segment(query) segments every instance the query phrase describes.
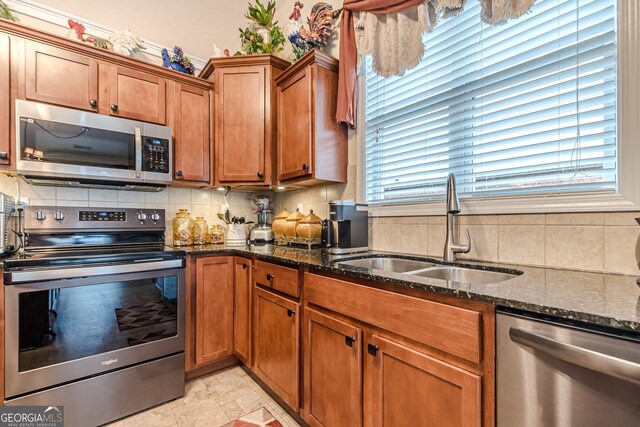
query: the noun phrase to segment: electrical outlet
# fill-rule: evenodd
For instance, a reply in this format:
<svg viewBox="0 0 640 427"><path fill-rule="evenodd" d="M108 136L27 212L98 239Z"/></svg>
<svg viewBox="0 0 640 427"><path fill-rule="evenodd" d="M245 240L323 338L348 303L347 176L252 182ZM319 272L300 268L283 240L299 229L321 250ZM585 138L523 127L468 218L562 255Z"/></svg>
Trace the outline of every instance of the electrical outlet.
<svg viewBox="0 0 640 427"><path fill-rule="evenodd" d="M303 212L303 203L298 203L297 206L297 210L298 208L299 212Z"/></svg>

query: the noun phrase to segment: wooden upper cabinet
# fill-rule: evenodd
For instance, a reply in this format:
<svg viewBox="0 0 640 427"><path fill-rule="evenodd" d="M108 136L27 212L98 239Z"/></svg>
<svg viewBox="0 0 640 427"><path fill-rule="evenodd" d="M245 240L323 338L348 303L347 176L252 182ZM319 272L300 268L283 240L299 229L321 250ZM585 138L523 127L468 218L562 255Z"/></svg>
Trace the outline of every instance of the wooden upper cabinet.
<svg viewBox="0 0 640 427"><path fill-rule="evenodd" d="M347 179L347 165L348 159L346 127L335 122L337 104L338 66L337 60L316 50L312 50L276 79L277 89L278 124L277 128L278 178L279 184L295 183L305 185L312 185L330 182L346 183Z"/></svg>
<svg viewBox="0 0 640 427"><path fill-rule="evenodd" d="M207 89L180 83L171 84L174 88L174 96L170 122L174 135L174 167L173 178L176 184L191 183L198 185L209 185L211 180L210 166L211 162L211 92Z"/></svg>
<svg viewBox="0 0 640 427"><path fill-rule="evenodd" d="M215 131L214 144L215 182L222 184L270 185L275 182L275 126L276 116L275 93L275 79L290 63L271 55L251 55L245 56L218 58L211 59L203 71L202 76L214 81Z"/></svg>
<svg viewBox="0 0 640 427"><path fill-rule="evenodd" d="M299 407L299 304L290 300L254 286L253 351L253 371L296 412Z"/></svg>
<svg viewBox="0 0 640 427"><path fill-rule="evenodd" d="M166 124L166 80L162 77L118 65L110 65L109 78L109 114L116 116L153 123Z"/></svg>
<svg viewBox="0 0 640 427"><path fill-rule="evenodd" d="M196 367L212 362L233 354L233 257L207 257L196 259L195 274L195 321L196 325L195 338L195 359Z"/></svg>
<svg viewBox="0 0 640 427"><path fill-rule="evenodd" d="M6 165L10 163L11 143L11 103L10 80L10 67L11 45L9 35L0 32L0 165Z"/></svg>
<svg viewBox="0 0 640 427"><path fill-rule="evenodd" d="M25 41L24 60L25 58L24 95L26 99L60 105L67 107L92 111L98 111L98 62L94 59L62 49L30 41Z"/></svg>
<svg viewBox="0 0 640 427"><path fill-rule="evenodd" d="M313 160L312 151L313 147L312 92L312 70L311 65L307 65L278 87L278 106L280 113L278 117L278 180L285 180L313 174Z"/></svg>
<svg viewBox="0 0 640 427"><path fill-rule="evenodd" d="M234 353L246 366L251 367L251 327L252 287L252 261L246 258L234 257Z"/></svg>
<svg viewBox="0 0 640 427"><path fill-rule="evenodd" d="M477 427L481 426L481 380L479 376L447 363L426 355L408 346L368 333L365 339L364 348L365 372L364 377L365 425L369 427L417 426L444 426Z"/></svg>
<svg viewBox="0 0 640 427"><path fill-rule="evenodd" d="M335 426L354 427L362 427L362 334L359 328L331 316L306 307L303 314L302 336L303 341L304 403L302 410L303 419L312 427L331 427Z"/></svg>

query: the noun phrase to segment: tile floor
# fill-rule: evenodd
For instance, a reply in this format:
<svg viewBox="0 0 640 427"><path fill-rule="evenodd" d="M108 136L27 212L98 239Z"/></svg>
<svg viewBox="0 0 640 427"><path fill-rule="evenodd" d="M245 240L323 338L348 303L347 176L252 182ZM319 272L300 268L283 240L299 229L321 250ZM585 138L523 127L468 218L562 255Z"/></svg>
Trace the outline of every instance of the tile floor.
<svg viewBox="0 0 640 427"><path fill-rule="evenodd" d="M201 378L191 381L186 384L184 397L175 400L108 425L107 427L166 427L185 426L220 427L240 417L253 412L262 407L266 409L285 427L299 427L295 420L288 415L268 394L239 367L235 367Z"/></svg>

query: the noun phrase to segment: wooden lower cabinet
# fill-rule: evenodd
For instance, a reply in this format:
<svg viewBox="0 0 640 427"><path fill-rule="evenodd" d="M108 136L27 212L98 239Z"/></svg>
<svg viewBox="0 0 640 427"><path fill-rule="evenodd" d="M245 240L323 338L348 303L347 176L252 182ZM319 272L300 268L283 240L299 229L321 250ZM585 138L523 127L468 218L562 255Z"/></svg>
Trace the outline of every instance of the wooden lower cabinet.
<svg viewBox="0 0 640 427"><path fill-rule="evenodd" d="M301 415L311 427L331 427L336 426L353 427L362 426L362 336L361 329L343 321L309 308L305 308L303 314L303 338L304 402Z"/></svg>
<svg viewBox="0 0 640 427"><path fill-rule="evenodd" d="M295 411L299 410L299 303L254 286L253 349L253 371L257 375Z"/></svg>
<svg viewBox="0 0 640 427"><path fill-rule="evenodd" d="M216 361L233 354L233 293L234 289L233 276L233 257L205 257L195 259L195 367Z"/></svg>
<svg viewBox="0 0 640 427"><path fill-rule="evenodd" d="M454 426L475 427L481 425L481 377L440 360L426 355L406 345L368 333L365 339L365 377L364 384L365 406L365 427L422 426Z"/></svg>
<svg viewBox="0 0 640 427"><path fill-rule="evenodd" d="M248 259L235 256L234 261L234 355L244 363L247 367L251 367L251 327L252 287L252 261Z"/></svg>

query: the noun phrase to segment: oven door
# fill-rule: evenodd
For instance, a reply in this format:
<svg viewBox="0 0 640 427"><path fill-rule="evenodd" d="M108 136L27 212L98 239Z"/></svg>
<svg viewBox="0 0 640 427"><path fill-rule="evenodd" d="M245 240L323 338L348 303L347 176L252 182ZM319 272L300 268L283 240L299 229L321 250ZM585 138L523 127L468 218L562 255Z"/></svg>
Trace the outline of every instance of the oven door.
<svg viewBox="0 0 640 427"><path fill-rule="evenodd" d="M5 373L6 398L12 398L23 394L133 365L184 351L184 317L185 281L184 268L177 268L118 274L115 266L114 273L100 276L88 276L11 285L5 286ZM55 271L49 270L50 274L55 278ZM85 267L78 270L90 270Z"/></svg>

